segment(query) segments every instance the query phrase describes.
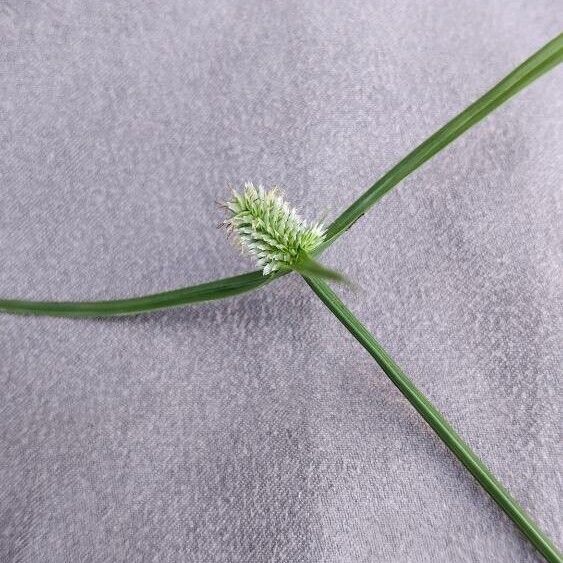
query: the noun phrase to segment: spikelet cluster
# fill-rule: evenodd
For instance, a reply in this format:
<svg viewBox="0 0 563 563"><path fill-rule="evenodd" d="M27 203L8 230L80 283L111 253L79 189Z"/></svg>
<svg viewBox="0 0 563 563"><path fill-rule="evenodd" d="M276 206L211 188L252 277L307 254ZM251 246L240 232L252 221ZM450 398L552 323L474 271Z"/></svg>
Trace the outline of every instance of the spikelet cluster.
<svg viewBox="0 0 563 563"><path fill-rule="evenodd" d="M279 269L292 268L303 254L310 254L323 242L325 230L321 223L309 224L302 220L295 210L285 201L277 188L267 191L261 186L256 187L251 183L246 183L241 194L233 191L233 199L225 204L230 216L224 223L229 230L235 233L243 248L255 256L265 276Z"/></svg>

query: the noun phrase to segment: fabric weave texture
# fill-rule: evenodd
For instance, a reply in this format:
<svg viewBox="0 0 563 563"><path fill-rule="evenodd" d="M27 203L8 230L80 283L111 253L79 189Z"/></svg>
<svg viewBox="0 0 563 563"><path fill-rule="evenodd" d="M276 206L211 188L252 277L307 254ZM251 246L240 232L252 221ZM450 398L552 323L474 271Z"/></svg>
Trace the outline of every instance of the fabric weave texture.
<svg viewBox="0 0 563 563"><path fill-rule="evenodd" d="M132 296L184 286L253 269L226 239L217 204L246 181L279 186L308 219L332 219L402 157L559 32L563 23L557 2L506 0L257 1L113 0L1 0L0 5L0 296L17 298L86 299ZM85 320L0 316L0 562L188 561L193 562L537 562L532 548L296 274L291 274L256 292L228 300L132 318ZM561 180L563 165L563 71L556 69L529 87L401 183L322 256L327 266L345 273L358 288L338 290L346 302L561 549L563 542L560 442L561 304Z"/></svg>

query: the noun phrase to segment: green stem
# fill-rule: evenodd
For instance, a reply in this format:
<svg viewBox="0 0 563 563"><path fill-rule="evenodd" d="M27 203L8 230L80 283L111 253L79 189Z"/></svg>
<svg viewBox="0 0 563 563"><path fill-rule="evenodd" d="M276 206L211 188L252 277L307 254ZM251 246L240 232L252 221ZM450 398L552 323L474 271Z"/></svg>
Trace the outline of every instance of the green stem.
<svg viewBox="0 0 563 563"><path fill-rule="evenodd" d="M561 563L563 560L555 547L526 513L522 507L515 501L476 455L449 424L442 415L429 401L392 359L371 334L344 304L324 281L317 278L305 278L305 280L321 300L376 361L392 382L437 434L444 443L477 480L491 497L521 530L540 553L551 563Z"/></svg>

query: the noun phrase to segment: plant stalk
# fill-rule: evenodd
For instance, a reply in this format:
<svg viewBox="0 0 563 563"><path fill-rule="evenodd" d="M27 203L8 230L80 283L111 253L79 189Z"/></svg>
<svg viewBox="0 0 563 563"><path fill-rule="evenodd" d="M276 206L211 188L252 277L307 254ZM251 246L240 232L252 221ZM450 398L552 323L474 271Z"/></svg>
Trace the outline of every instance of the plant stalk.
<svg viewBox="0 0 563 563"><path fill-rule="evenodd" d="M329 309L376 361L392 382L431 427L443 442L469 471L498 505L512 520L549 563L561 563L563 560L557 549L526 513L522 507L513 499L491 472L448 423L442 414L438 411L400 368L366 328L343 303L326 283L318 278L305 278L306 282Z"/></svg>

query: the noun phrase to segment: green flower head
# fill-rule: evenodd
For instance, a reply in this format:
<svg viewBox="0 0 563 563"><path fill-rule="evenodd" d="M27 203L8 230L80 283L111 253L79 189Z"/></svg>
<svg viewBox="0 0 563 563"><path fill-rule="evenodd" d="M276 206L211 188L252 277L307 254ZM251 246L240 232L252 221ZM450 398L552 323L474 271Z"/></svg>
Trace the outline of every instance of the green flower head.
<svg viewBox="0 0 563 563"><path fill-rule="evenodd" d="M234 232L244 250L255 256L265 276L279 269L293 269L300 260L308 257L324 240L325 230L321 223L309 224L302 220L295 210L285 201L277 188L267 191L261 186L256 187L251 183L246 183L242 194L233 191L233 199L225 204L230 216L224 223L229 230Z"/></svg>

